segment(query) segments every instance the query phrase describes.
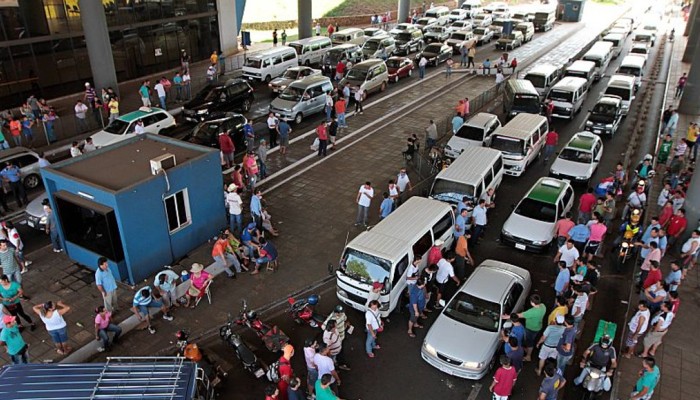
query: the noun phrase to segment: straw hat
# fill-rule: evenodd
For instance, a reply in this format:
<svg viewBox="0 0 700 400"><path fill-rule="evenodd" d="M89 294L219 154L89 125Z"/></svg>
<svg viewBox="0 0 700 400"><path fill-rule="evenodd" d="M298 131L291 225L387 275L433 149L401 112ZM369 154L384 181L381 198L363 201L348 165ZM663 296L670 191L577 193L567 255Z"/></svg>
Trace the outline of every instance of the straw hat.
<svg viewBox="0 0 700 400"><path fill-rule="evenodd" d="M191 267L191 272L194 273L200 272L203 271L204 268L202 264L198 263L193 263Z"/></svg>

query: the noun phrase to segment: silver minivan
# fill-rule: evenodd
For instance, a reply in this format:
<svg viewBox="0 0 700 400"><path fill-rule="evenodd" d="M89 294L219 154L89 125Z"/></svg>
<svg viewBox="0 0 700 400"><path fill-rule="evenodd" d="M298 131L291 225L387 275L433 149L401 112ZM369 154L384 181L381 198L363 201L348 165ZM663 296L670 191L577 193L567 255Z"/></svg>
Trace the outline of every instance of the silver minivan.
<svg viewBox="0 0 700 400"><path fill-rule="evenodd" d="M394 37L387 35L381 35L370 38L366 41L362 47L363 56L367 59L374 58L381 58L384 53L388 59L395 51L396 47Z"/></svg>
<svg viewBox="0 0 700 400"><path fill-rule="evenodd" d="M334 33L331 36L331 40L334 45L339 45L343 44L350 43L356 44L361 46L367 39L364 34L363 30L359 28L347 28Z"/></svg>
<svg viewBox="0 0 700 400"><path fill-rule="evenodd" d="M465 148L472 146L477 147L488 146L491 134L502 125L497 116L493 114L481 112L475 115L465 122L449 140L444 151L446 156L452 158L457 158L463 152Z"/></svg>
<svg viewBox="0 0 700 400"><path fill-rule="evenodd" d="M575 60L570 66L566 68L565 72L565 76L570 76L582 78L586 79L589 83L589 87L593 83L596 73L596 66L595 62L582 60Z"/></svg>
<svg viewBox="0 0 700 400"><path fill-rule="evenodd" d="M333 86L329 78L324 76L314 75L303 79L292 82L279 96L270 103L269 111L279 115L280 119L287 121L293 120L297 124L301 122L307 116L323 111L325 106L325 93L333 91Z"/></svg>
<svg viewBox="0 0 700 400"><path fill-rule="evenodd" d="M586 79L568 76L561 79L549 92L548 97L554 104L554 110L551 116L568 119L573 119L576 113L580 111L586 98L588 93L589 83Z"/></svg>
<svg viewBox="0 0 700 400"><path fill-rule="evenodd" d="M388 70L386 64L382 59L370 59L354 65L347 73L345 77L340 82L340 88L349 82L353 95L361 86L365 93L365 96L372 92L385 90L388 84L389 79Z"/></svg>
<svg viewBox="0 0 700 400"><path fill-rule="evenodd" d="M322 36L315 37L297 40L289 43L288 45L297 51L299 65L304 65L308 66L312 64L320 64L326 52L333 46L330 38Z"/></svg>

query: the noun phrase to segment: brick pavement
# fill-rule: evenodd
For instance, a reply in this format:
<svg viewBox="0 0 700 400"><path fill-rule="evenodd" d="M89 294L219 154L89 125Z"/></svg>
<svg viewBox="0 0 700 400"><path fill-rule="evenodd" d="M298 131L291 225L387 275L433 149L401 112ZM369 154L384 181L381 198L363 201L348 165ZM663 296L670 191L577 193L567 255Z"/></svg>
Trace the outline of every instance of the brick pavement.
<svg viewBox="0 0 700 400"><path fill-rule="evenodd" d="M700 370L700 350L694 345L697 333L700 329L700 323L696 317L700 311L700 275L697 267L689 272L678 291L681 302L680 312L675 316L671 328L654 356L661 371L661 379L653 396L653 400L693 400L699 398L700 388L696 373ZM691 64L682 62L682 57L688 38L677 34L673 46L673 52L669 82L666 93L666 106L678 107L678 100L674 98L676 83L681 75L689 70ZM625 399L637 380L637 373L641 368L641 359L621 359L616 380L617 399ZM658 215L659 208L656 203L660 188L663 174L662 168L657 165L658 174L653 186L649 202L650 215ZM695 116L680 114L677 132L674 138L675 143L685 136L685 132L689 122L698 120L700 116ZM662 269L666 274L673 256L666 256L662 261ZM677 32L683 32L684 25L679 18L673 22ZM633 293L630 305L636 304L636 297ZM694 228L691 224L687 230Z"/></svg>

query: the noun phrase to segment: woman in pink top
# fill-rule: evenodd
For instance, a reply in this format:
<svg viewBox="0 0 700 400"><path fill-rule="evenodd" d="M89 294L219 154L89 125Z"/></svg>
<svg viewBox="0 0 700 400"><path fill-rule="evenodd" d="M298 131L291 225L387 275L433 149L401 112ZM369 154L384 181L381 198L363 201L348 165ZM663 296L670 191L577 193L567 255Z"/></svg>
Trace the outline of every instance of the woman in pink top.
<svg viewBox="0 0 700 400"><path fill-rule="evenodd" d="M590 234L589 240L585 248L584 252L587 256L589 262L597 252L607 230L603 216L598 216L597 221L589 226Z"/></svg>
<svg viewBox="0 0 700 400"><path fill-rule="evenodd" d="M96 316L94 321L95 327L95 341L102 341L102 346L97 349L100 353L110 348L110 341L108 332L113 332L115 333L111 343L117 343L122 331L120 327L112 322L112 313L106 310L104 306L100 305L95 310Z"/></svg>
<svg viewBox="0 0 700 400"><path fill-rule="evenodd" d="M194 263L190 271L191 273L189 280L190 282L190 286L186 293L187 302L185 307L190 307L190 303L192 298L196 298L201 296L202 291L206 290L206 288L210 283L213 279L209 273L203 270L203 265L199 263ZM191 306L194 308L194 305Z"/></svg>

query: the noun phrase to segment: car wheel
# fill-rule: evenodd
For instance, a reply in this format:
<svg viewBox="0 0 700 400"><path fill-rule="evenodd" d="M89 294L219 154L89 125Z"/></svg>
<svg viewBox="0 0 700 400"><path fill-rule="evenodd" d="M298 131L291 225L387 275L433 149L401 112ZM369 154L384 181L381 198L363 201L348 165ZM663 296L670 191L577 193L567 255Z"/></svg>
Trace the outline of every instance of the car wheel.
<svg viewBox="0 0 700 400"><path fill-rule="evenodd" d="M269 75L267 75L264 80L265 83L268 84L269 84L269 83L271 80L271 76Z"/></svg>
<svg viewBox="0 0 700 400"><path fill-rule="evenodd" d="M397 83L398 83L398 82L400 78L399 74L397 73L394 79L394 82Z"/></svg>
<svg viewBox="0 0 700 400"><path fill-rule="evenodd" d="M310 60L306 60L304 64L305 66L309 67L311 65Z"/></svg>
<svg viewBox="0 0 700 400"><path fill-rule="evenodd" d="M249 99L245 99L242 105L242 109L244 112L248 112L251 108L251 102Z"/></svg>
<svg viewBox="0 0 700 400"><path fill-rule="evenodd" d="M26 176L23 181L25 188L29 189L33 189L40 185L39 184L41 180L38 174L31 174L27 176Z"/></svg>
<svg viewBox="0 0 700 400"><path fill-rule="evenodd" d="M409 69L407 75L407 77L411 77L412 75L412 69Z"/></svg>
<svg viewBox="0 0 700 400"><path fill-rule="evenodd" d="M294 120L295 124L300 124L302 122L303 116L301 113L299 113L295 116Z"/></svg>
<svg viewBox="0 0 700 400"><path fill-rule="evenodd" d="M384 92L386 90L387 84L386 82L382 82L382 84L380 88L380 92ZM397 81L398 79L398 74L397 76Z"/></svg>

